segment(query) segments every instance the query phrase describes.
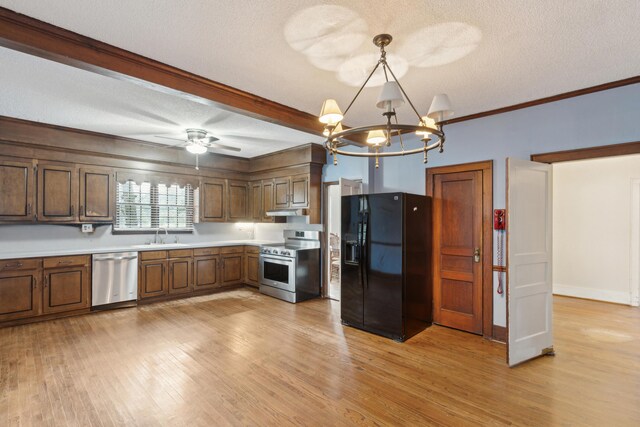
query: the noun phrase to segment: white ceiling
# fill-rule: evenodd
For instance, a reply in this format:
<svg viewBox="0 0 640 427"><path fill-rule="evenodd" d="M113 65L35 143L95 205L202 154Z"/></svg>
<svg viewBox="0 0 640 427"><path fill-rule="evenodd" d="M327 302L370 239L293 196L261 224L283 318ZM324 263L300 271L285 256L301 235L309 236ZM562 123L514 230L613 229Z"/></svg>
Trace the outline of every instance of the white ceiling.
<svg viewBox="0 0 640 427"><path fill-rule="evenodd" d="M186 139L185 128L202 128L219 139L220 144L240 148L241 152L209 149L213 152L244 157L253 157L311 142L321 143L323 138L302 132L157 91L129 82L100 75L4 48L0 48L0 115L104 133L170 145L181 145L180 141L170 140L162 137Z"/></svg>
<svg viewBox="0 0 640 427"><path fill-rule="evenodd" d="M302 0L259 1L163 0L66 0L62 2L44 2L37 0L0 0L0 5L53 24L310 113L317 114L324 98L335 97L344 109L355 93L354 85L374 63L361 59L378 52L370 41L376 33L389 32L395 40L387 49L392 67L403 76L400 80L419 111L425 113L434 94L445 92L450 95L457 116L471 114L637 75L640 68L640 2L636 0L547 0L525 1L501 0L432 0L340 0L329 2ZM368 88L344 121L349 125L359 125L381 118L374 105L379 88ZM170 119L181 126L184 116L173 116L170 107L146 109L154 106L155 96L150 95L144 112ZM119 106L141 110L138 97L112 102L112 114ZM414 121L405 107L399 114L401 121ZM158 121L137 112L141 120L160 126ZM309 135L302 134L299 143L309 142ZM71 95L83 100L86 95L83 91ZM196 106L181 107L188 112Z"/></svg>

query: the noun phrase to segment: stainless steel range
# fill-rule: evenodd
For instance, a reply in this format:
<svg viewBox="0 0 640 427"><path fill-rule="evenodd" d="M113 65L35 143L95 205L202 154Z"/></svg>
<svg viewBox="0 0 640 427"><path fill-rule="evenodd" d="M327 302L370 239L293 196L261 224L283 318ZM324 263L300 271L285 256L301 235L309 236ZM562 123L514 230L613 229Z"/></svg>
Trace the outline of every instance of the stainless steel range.
<svg viewBox="0 0 640 427"><path fill-rule="evenodd" d="M320 296L320 243L318 231L306 231L284 230L285 245L269 245L261 247L260 262L260 292L289 302L293 303Z"/></svg>

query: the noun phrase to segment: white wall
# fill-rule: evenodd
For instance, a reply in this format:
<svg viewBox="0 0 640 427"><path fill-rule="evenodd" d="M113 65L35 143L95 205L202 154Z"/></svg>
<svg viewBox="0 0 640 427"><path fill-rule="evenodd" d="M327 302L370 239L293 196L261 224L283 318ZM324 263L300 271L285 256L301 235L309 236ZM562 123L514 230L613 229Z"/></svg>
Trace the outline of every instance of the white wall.
<svg viewBox="0 0 640 427"><path fill-rule="evenodd" d="M488 160L494 160L494 208L505 208L505 158L512 157L527 159L532 154L636 141L640 141L640 83L506 113L445 126L446 138L445 153L431 153L428 166L441 166ZM425 195L425 167L420 156L385 158L378 170L372 169L367 179L370 184L369 193L401 191ZM506 326L506 299L495 292L498 280L494 280L494 324ZM332 176L350 176L352 171L341 163L338 167L340 171L332 170ZM400 121L411 116L407 113L399 112Z"/></svg>
<svg viewBox="0 0 640 427"><path fill-rule="evenodd" d="M630 304L631 199L632 178L640 179L640 155L615 157L553 164L553 282L555 294L572 296L621 303Z"/></svg>

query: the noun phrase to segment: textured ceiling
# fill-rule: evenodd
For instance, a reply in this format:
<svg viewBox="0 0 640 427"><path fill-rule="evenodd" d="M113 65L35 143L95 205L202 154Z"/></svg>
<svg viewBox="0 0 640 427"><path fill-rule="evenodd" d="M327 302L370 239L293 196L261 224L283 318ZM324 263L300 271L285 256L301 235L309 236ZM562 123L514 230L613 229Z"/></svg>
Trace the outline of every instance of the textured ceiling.
<svg viewBox="0 0 640 427"><path fill-rule="evenodd" d="M378 51L369 41L376 33L389 32L395 40L387 49L402 76L401 81L420 113L425 113L434 94L445 92L450 95L457 116L488 110L637 75L640 68L640 2L636 0L543 0L529 1L495 0L420 1L414 0L341 0L329 2L302 0L261 1L153 0L66 0L62 2L43 2L39 0L0 0L0 5L27 15L316 115L324 98L335 97L344 108L356 91L353 86L372 65L361 59ZM379 88L367 88L345 121L350 125L360 125L380 117L374 105ZM400 118L414 119L405 108Z"/></svg>

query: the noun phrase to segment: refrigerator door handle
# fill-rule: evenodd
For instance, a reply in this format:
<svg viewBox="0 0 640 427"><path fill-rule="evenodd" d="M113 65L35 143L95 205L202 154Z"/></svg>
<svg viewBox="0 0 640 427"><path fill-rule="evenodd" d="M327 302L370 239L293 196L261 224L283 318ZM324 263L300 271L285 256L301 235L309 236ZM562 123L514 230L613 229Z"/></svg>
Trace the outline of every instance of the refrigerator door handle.
<svg viewBox="0 0 640 427"><path fill-rule="evenodd" d="M368 250L368 213L364 212L362 216L362 234L361 255L361 259L363 264L363 281L364 285L368 290L369 285L368 280L368 265L369 267L368 258L369 255Z"/></svg>

